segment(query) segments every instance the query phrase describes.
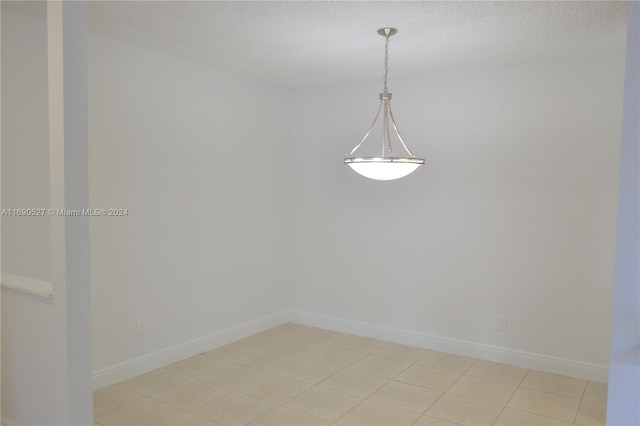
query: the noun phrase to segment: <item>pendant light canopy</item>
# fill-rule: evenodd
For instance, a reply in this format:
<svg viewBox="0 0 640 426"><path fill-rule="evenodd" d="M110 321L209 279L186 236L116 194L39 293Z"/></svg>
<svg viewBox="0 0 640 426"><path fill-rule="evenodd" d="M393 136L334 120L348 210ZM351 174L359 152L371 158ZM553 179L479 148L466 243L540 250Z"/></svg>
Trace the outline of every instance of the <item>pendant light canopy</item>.
<svg viewBox="0 0 640 426"><path fill-rule="evenodd" d="M361 141L344 159L344 163L348 165L355 171L365 177L377 180L392 180L404 177L416 170L419 166L424 164L424 159L415 157L409 149L401 136L391 110L391 100L392 96L387 87L388 65L388 55L389 37L397 33L397 28L383 28L376 31L385 38L385 68L383 80L384 90L379 96L379 108L373 122ZM358 157L352 155L361 147L372 131L379 117L382 111L382 148L380 157ZM397 137L408 156L400 157L395 156L391 144L389 125L391 123Z"/></svg>

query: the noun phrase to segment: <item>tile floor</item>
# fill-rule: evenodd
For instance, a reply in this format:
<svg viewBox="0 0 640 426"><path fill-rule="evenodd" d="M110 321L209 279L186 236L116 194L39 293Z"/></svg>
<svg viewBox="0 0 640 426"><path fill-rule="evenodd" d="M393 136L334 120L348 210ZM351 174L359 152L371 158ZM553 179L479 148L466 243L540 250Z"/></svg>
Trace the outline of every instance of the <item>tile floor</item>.
<svg viewBox="0 0 640 426"><path fill-rule="evenodd" d="M220 348L94 392L95 425L279 425L579 425L605 425L607 387L602 384L417 348L300 325L288 323Z"/></svg>

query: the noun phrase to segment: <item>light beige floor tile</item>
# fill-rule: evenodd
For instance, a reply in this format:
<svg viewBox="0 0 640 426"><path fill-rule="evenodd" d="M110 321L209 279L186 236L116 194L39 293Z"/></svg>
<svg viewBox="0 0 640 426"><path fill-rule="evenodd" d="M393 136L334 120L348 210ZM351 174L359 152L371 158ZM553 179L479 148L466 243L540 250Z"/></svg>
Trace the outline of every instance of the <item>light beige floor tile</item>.
<svg viewBox="0 0 640 426"><path fill-rule="evenodd" d="M586 385L586 381L558 375L531 370L525 378L520 386L541 391L553 393L579 399L583 396Z"/></svg>
<svg viewBox="0 0 640 426"><path fill-rule="evenodd" d="M529 413L512 409L507 407L504 410L495 422L495 426L571 426L572 423Z"/></svg>
<svg viewBox="0 0 640 426"><path fill-rule="evenodd" d="M503 407L449 394L445 394L432 405L425 413L426 415L466 425L491 425L502 411Z"/></svg>
<svg viewBox="0 0 640 426"><path fill-rule="evenodd" d="M478 400L485 402L503 406L507 404L516 390L518 386L514 384L503 383L472 376L464 375L448 389L448 393L466 397Z"/></svg>
<svg viewBox="0 0 640 426"><path fill-rule="evenodd" d="M165 367L168 370L191 377L196 377L224 364L223 360L214 357L202 355L199 355L180 361Z"/></svg>
<svg viewBox="0 0 640 426"><path fill-rule="evenodd" d="M217 368L199 377L198 379L221 387L237 390L256 380L267 373L253 368L238 364L232 363L228 363L223 366Z"/></svg>
<svg viewBox="0 0 640 426"><path fill-rule="evenodd" d="M296 360L296 358L289 355L261 349L237 358L235 362L261 371L270 372L279 369Z"/></svg>
<svg viewBox="0 0 640 426"><path fill-rule="evenodd" d="M314 360L320 362L331 364L341 367L345 367L364 357L366 354L351 351L347 351L330 346L325 346L315 351L301 355L301 357Z"/></svg>
<svg viewBox="0 0 640 426"><path fill-rule="evenodd" d="M421 414L433 404L442 394L441 392L421 387L395 381L391 381L371 395L368 399L382 404L394 406Z"/></svg>
<svg viewBox="0 0 640 426"><path fill-rule="evenodd" d="M301 338L295 337L288 337L281 341L271 344L267 344L263 345L263 348L272 351L295 356L300 356L320 349L322 346L306 339Z"/></svg>
<svg viewBox="0 0 640 426"><path fill-rule="evenodd" d="M516 391L508 405L510 408L557 419L569 422L573 421L577 412L581 400L556 394L520 387Z"/></svg>
<svg viewBox="0 0 640 426"><path fill-rule="evenodd" d="M263 331L263 332L255 334L246 338L239 340L238 343L244 344L258 348L262 348L265 345L271 345L279 341L286 339L287 337L281 334L276 333L272 333L268 331Z"/></svg>
<svg viewBox="0 0 640 426"><path fill-rule="evenodd" d="M334 331L317 328L311 328L295 336L310 342L321 345L326 345L337 341L342 339L347 336L346 334Z"/></svg>
<svg viewBox="0 0 640 426"><path fill-rule="evenodd" d="M120 406L130 403L143 397L142 395L115 385L93 392L93 408L94 418Z"/></svg>
<svg viewBox="0 0 640 426"><path fill-rule="evenodd" d="M428 416L422 415L412 426L457 426L460 424L456 423L448 422L448 421Z"/></svg>
<svg viewBox="0 0 640 426"><path fill-rule="evenodd" d="M261 399L278 404L282 404L310 388L311 384L294 379L273 374L268 374L260 378L239 390L239 392Z"/></svg>
<svg viewBox="0 0 640 426"><path fill-rule="evenodd" d="M337 423L343 425L356 425L361 426L365 425L369 426L378 425L391 425L395 426L410 425L419 417L419 414L398 408L389 406L368 400L361 403L338 420Z"/></svg>
<svg viewBox="0 0 640 426"><path fill-rule="evenodd" d="M311 329L311 327L299 324L288 322L275 327L268 330L267 331L272 333L281 334L285 336L294 336Z"/></svg>
<svg viewBox="0 0 640 426"><path fill-rule="evenodd" d="M522 368L516 367L504 364L479 360L467 370L465 374L487 379L512 384L519 385L527 374L529 370Z"/></svg>
<svg viewBox="0 0 640 426"><path fill-rule="evenodd" d="M155 426L162 425L177 424L184 415L185 412L174 407L146 398L141 399L117 408L97 417L95 420L99 423L106 426L115 425L121 426L126 425Z"/></svg>
<svg viewBox="0 0 640 426"><path fill-rule="evenodd" d="M388 380L383 378L366 374L354 370L346 369L337 373L321 382L320 386L326 387L331 389L358 397L365 398L384 385Z"/></svg>
<svg viewBox="0 0 640 426"><path fill-rule="evenodd" d="M329 421L284 407L279 407L256 420L249 424L252 426L317 426L331 425Z"/></svg>
<svg viewBox="0 0 640 426"><path fill-rule="evenodd" d="M182 417L180 417L174 422L168 423L168 426L222 426L220 423L198 416L192 413L184 413Z"/></svg>
<svg viewBox="0 0 640 426"><path fill-rule="evenodd" d="M228 361L232 361L251 352L256 351L258 348L254 345L247 343L237 342L232 343L204 353L202 355L209 356Z"/></svg>
<svg viewBox="0 0 640 426"><path fill-rule="evenodd" d="M605 404L582 401L576 418L574 422L583 426L604 426L606 423L606 406Z"/></svg>
<svg viewBox="0 0 640 426"><path fill-rule="evenodd" d="M195 410L193 413L202 417L227 425L245 425L278 407L274 404L245 395L237 393L230 393L214 400Z"/></svg>
<svg viewBox="0 0 640 426"><path fill-rule="evenodd" d="M416 362L416 364L426 366L435 369L457 373L461 374L465 372L474 364L476 360L468 357L453 355L435 351L431 351L431 352Z"/></svg>
<svg viewBox="0 0 640 426"><path fill-rule="evenodd" d="M208 383L193 379L170 387L154 394L150 395L151 398L164 403L187 411L191 411L217 398L230 392L231 390Z"/></svg>
<svg viewBox="0 0 640 426"><path fill-rule="evenodd" d="M349 366L349 368L357 370L367 374L375 375L389 379L392 379L405 370L411 365L411 363L398 361L371 355L367 355Z"/></svg>
<svg viewBox="0 0 640 426"><path fill-rule="evenodd" d="M346 335L345 337L330 344L333 346L344 350L363 353L367 354L372 352L384 344L385 342L378 340L370 338L359 336L350 335Z"/></svg>
<svg viewBox="0 0 640 426"><path fill-rule="evenodd" d="M606 384L599 383L593 382L587 382L585 392L583 396L583 400L590 402L605 404L607 403L607 396L608 388Z"/></svg>
<svg viewBox="0 0 640 426"><path fill-rule="evenodd" d="M190 426L251 423L256 425L337 424L411 424L420 425L491 424L495 419L496 425L568 425L572 423L587 426L605 424L607 392L606 385L484 361L290 323L286 324L99 391L94 392L95 425L186 425ZM507 408L500 407L509 401Z"/></svg>
<svg viewBox="0 0 640 426"><path fill-rule="evenodd" d="M373 355L391 359L398 361L413 363L417 361L430 353L431 351L415 347L393 343L385 343L371 353Z"/></svg>
<svg viewBox="0 0 640 426"><path fill-rule="evenodd" d="M189 377L161 368L126 381L119 383L118 386L138 393L144 395L149 395L174 385L185 381L189 379Z"/></svg>
<svg viewBox="0 0 640 426"><path fill-rule="evenodd" d="M396 377L395 380L444 392L455 382L456 382L461 375L447 371L436 370L425 366L414 364Z"/></svg>
<svg viewBox="0 0 640 426"><path fill-rule="evenodd" d="M316 386L311 388L285 404L286 407L330 421L335 421L346 413L362 401L361 399L325 388Z"/></svg>
<svg viewBox="0 0 640 426"><path fill-rule="evenodd" d="M316 384L339 371L339 367L332 365L320 363L312 360L304 359L299 359L274 372L276 374L309 383Z"/></svg>

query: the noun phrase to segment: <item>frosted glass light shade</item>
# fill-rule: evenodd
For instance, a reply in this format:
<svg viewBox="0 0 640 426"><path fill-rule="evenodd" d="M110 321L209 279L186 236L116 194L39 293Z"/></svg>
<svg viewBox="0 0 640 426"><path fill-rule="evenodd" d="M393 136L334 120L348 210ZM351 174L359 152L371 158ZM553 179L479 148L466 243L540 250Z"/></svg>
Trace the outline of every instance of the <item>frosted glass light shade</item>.
<svg viewBox="0 0 640 426"><path fill-rule="evenodd" d="M350 166L357 173L365 177L376 180L395 180L406 176L416 170L419 166L424 164L424 159L417 158L361 157L345 158L344 163Z"/></svg>

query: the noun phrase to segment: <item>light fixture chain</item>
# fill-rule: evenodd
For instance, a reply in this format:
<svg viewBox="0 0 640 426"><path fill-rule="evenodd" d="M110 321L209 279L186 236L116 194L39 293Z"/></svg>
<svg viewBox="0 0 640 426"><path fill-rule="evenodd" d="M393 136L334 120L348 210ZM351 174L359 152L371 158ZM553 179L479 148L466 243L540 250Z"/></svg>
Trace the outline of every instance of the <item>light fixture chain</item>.
<svg viewBox="0 0 640 426"><path fill-rule="evenodd" d="M388 55L389 39L389 35L388 35L384 38L386 39L385 43L385 47L384 72L383 82L384 84L384 92L388 91L387 83L388 69Z"/></svg>

